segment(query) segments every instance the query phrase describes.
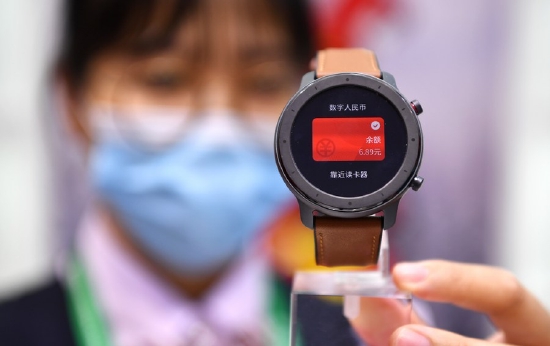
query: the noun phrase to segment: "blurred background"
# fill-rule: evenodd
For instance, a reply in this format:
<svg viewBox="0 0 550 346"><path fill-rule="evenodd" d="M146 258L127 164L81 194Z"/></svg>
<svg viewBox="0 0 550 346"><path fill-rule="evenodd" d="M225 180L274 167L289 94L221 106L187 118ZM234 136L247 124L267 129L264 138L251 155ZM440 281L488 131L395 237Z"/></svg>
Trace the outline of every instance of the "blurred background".
<svg viewBox="0 0 550 346"><path fill-rule="evenodd" d="M400 261L434 257L495 264L510 269L550 308L550 253L547 249L550 239L550 108L547 95L550 91L550 1L456 0L442 2L419 0L413 2L402 0L312 0L322 46L364 46L376 51L382 68L396 75L399 89L410 99L420 99L425 111L421 116L425 139L425 156L421 172L426 181L419 194L408 193L403 204L397 230L392 236ZM50 275L58 250L76 225L86 200L86 188L76 176L82 173L82 162L76 162L66 139L67 133L53 112L55 101L50 71L59 44L60 0L3 0L0 4L0 298L10 296Z"/></svg>

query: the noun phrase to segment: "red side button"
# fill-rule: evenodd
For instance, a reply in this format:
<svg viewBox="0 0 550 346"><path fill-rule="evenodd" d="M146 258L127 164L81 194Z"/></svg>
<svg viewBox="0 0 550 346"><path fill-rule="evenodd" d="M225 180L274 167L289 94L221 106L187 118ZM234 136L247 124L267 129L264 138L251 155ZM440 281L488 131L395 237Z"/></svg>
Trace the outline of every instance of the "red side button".
<svg viewBox="0 0 550 346"><path fill-rule="evenodd" d="M423 109L419 101L418 100L414 100L410 102L411 106L416 114L416 115L420 115L423 111Z"/></svg>

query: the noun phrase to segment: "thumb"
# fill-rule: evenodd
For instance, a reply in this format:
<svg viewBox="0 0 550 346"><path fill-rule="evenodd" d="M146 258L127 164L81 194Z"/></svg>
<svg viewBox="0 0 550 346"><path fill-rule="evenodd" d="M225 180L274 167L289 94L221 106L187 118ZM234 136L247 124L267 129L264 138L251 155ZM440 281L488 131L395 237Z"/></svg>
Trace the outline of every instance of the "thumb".
<svg viewBox="0 0 550 346"><path fill-rule="evenodd" d="M506 345L477 339L469 338L443 330L419 325L407 325L396 330L392 335L390 345L395 346L489 346Z"/></svg>

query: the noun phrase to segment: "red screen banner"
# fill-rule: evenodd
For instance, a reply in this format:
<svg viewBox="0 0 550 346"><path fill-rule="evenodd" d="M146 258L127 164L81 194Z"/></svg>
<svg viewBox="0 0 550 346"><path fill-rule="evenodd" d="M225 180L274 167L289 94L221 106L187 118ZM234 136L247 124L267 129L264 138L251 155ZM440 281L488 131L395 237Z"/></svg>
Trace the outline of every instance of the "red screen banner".
<svg viewBox="0 0 550 346"><path fill-rule="evenodd" d="M366 118L318 118L314 119L312 124L313 154L314 161L384 161L385 155L384 120L379 117L372 117Z"/></svg>

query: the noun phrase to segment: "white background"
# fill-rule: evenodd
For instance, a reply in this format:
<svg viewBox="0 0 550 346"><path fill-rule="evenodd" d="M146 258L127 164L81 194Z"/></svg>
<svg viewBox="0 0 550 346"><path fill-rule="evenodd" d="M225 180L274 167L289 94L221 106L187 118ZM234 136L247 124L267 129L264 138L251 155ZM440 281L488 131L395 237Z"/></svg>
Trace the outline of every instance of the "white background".
<svg viewBox="0 0 550 346"><path fill-rule="evenodd" d="M44 104L46 81L49 72L48 67L55 50L58 9L57 1L49 0L1 0L0 5L0 294L5 295L19 288L39 280L51 269L50 259L51 237L53 229L50 182L50 167L45 129Z"/></svg>

